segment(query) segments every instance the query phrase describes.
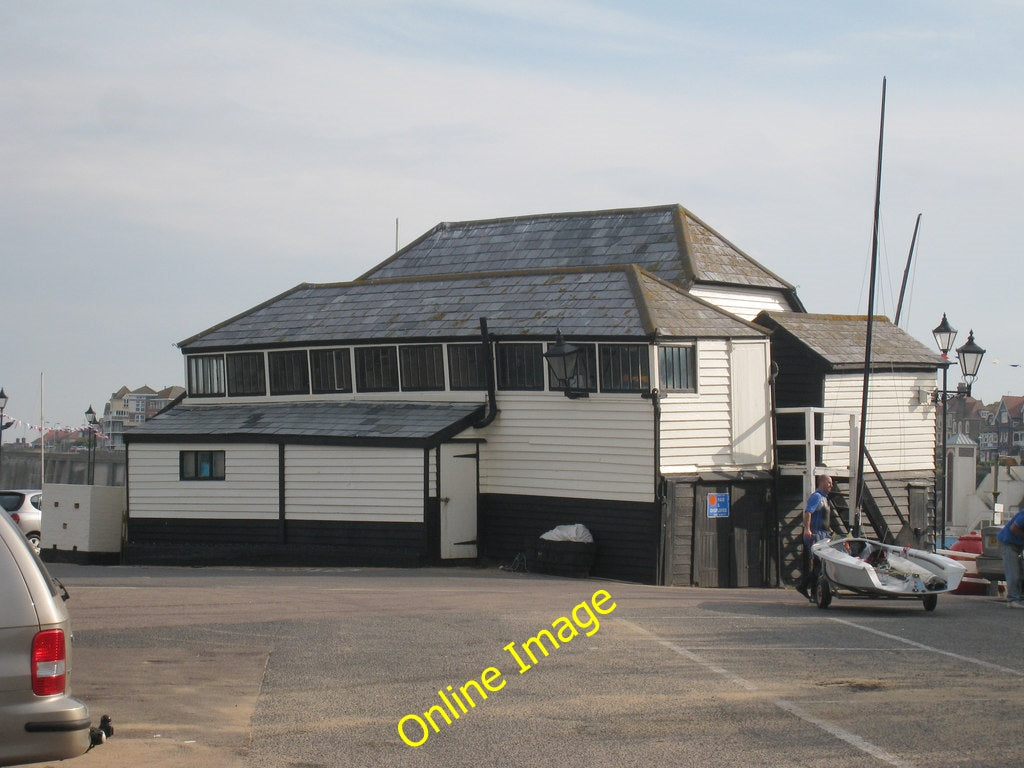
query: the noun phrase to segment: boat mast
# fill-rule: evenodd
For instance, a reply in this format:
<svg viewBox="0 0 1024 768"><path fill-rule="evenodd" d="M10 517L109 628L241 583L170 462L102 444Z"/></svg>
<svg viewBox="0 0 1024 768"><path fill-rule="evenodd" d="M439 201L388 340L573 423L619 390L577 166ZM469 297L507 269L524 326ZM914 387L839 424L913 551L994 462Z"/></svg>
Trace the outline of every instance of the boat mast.
<svg viewBox="0 0 1024 768"><path fill-rule="evenodd" d="M922 214L918 213L915 226L902 280L901 288L894 320L894 325L899 326L902 308L913 256L919 229Z"/></svg>
<svg viewBox="0 0 1024 768"><path fill-rule="evenodd" d="M886 80L883 76L876 179L869 294L861 409L856 481L854 535L859 537L864 485L864 464L868 399L873 331L875 288L877 267L878 233L884 126Z"/></svg>

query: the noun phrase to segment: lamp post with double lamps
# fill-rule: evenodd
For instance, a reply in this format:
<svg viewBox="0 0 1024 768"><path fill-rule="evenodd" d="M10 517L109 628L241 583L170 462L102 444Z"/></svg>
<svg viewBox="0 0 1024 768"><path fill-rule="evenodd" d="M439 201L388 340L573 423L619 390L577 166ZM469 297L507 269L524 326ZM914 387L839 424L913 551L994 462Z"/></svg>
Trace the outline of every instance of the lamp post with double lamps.
<svg viewBox="0 0 1024 768"><path fill-rule="evenodd" d="M8 401L8 397L2 387L0 387L0 482L2 482L2 453L3 433L7 426L4 422L4 411Z"/></svg>
<svg viewBox="0 0 1024 768"><path fill-rule="evenodd" d="M942 390L936 393L936 402L941 402L942 412L941 444L942 464L941 523L937 503L935 517L933 521L933 531L936 549L945 549L946 522L948 515L949 464L947 443L948 419L948 402L954 398L970 396L972 385L976 378L985 352L974 340L973 330L970 330L967 342L956 350L962 376L964 380L952 393L948 389L948 364L943 366L942 375ZM948 361L948 352L953 346L957 332L949 323L945 312L940 323L932 332L936 344L944 359Z"/></svg>
<svg viewBox="0 0 1024 768"><path fill-rule="evenodd" d="M87 428L88 432L87 439L87 485L93 485L94 481L95 467L96 433L96 426L98 422L96 414L91 404L85 414L87 421Z"/></svg>

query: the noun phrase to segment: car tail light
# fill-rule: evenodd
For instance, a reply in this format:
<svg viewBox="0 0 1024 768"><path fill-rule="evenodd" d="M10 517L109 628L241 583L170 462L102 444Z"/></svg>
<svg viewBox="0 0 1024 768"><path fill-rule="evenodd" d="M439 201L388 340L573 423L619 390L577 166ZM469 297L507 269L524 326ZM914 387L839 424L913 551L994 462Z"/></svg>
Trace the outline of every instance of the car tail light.
<svg viewBox="0 0 1024 768"><path fill-rule="evenodd" d="M66 685L66 648L64 631L59 629L41 631L34 636L32 647L32 668L31 672L33 692L37 695L44 696L64 693Z"/></svg>
<svg viewBox="0 0 1024 768"><path fill-rule="evenodd" d="M20 516L16 513L11 513L11 518L16 524L20 523Z"/></svg>

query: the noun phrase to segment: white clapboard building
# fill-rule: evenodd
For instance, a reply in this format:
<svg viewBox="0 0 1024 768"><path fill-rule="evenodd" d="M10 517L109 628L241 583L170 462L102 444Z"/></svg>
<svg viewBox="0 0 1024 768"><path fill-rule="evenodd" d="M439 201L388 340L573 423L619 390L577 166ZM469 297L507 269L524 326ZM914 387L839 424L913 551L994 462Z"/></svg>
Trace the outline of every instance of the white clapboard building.
<svg viewBox="0 0 1024 768"><path fill-rule="evenodd" d="M476 559L510 561L554 525L583 523L597 540L594 574L649 583L724 585L768 584L778 580L778 519L774 490L770 331L752 320L762 311L779 317L804 311L791 285L761 266L680 206L548 215L439 225L351 283L303 284L180 343L187 376L187 396L128 434L128 503L125 554L130 562L409 565ZM568 360L579 367L559 380L556 363Z"/></svg>

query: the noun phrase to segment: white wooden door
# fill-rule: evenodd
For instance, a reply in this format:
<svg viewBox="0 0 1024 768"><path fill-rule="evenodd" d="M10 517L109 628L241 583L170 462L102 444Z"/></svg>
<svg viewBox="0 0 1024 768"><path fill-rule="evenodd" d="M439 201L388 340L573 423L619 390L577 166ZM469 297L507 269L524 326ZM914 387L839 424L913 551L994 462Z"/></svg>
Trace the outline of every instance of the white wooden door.
<svg viewBox="0 0 1024 768"><path fill-rule="evenodd" d="M731 392L732 444L733 461L737 464L770 464L771 449L770 414L771 401L768 379L769 356L767 343L733 343L731 347Z"/></svg>
<svg viewBox="0 0 1024 768"><path fill-rule="evenodd" d="M471 444L442 444L440 448L440 546L442 559L477 558L477 461L476 446Z"/></svg>

